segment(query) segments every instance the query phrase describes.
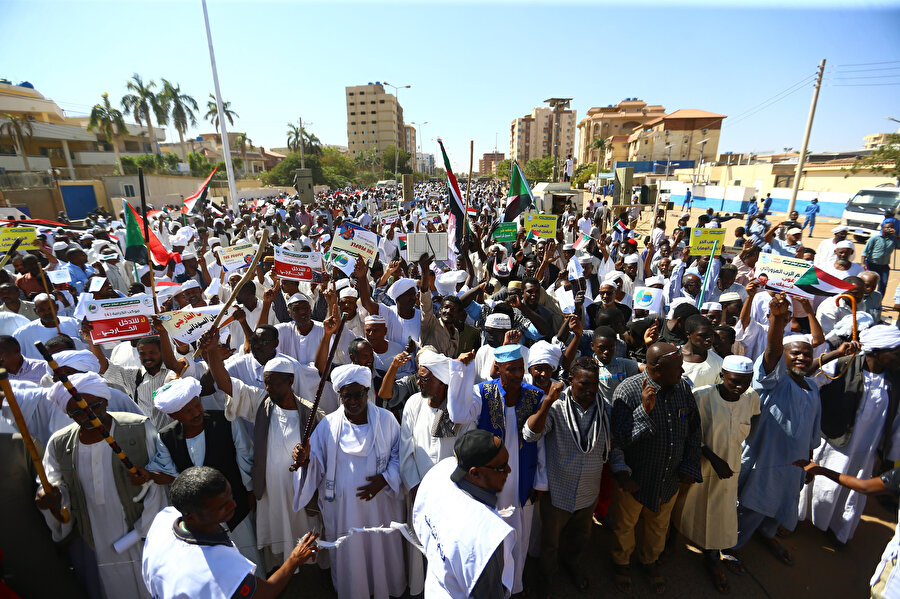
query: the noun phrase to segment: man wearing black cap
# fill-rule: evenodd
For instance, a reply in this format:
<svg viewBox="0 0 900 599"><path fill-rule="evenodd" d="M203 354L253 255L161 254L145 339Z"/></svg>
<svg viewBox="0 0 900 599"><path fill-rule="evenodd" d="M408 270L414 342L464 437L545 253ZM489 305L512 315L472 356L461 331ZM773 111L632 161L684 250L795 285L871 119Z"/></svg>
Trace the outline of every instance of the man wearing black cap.
<svg viewBox="0 0 900 599"><path fill-rule="evenodd" d="M508 451L499 438L485 430L472 430L459 437L454 446L455 457L443 460L427 473L420 484L413 510L413 528L424 546L429 565L425 582L425 595L429 597L470 597L478 599L508 597L512 589L514 574L513 559L514 531L497 512L497 495L503 488L510 472ZM466 514L466 525L461 527L460 514Z"/></svg>

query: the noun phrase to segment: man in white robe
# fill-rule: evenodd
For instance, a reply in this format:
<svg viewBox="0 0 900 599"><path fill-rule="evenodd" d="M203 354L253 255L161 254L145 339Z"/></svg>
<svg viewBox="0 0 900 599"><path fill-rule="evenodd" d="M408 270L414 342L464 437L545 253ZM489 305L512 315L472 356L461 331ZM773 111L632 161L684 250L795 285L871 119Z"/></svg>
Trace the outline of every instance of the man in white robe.
<svg viewBox="0 0 900 599"><path fill-rule="evenodd" d="M278 351L296 360L301 364L310 366L314 364L317 350L324 335L324 329L322 323L313 321L311 317L312 304L307 296L297 293L287 300L287 306L293 322L276 324L279 338Z"/></svg>
<svg viewBox="0 0 900 599"><path fill-rule="evenodd" d="M17 329L12 334L18 341L22 349L22 355L27 358L42 359L34 344L37 340L46 343L50 339L60 334L70 337L74 342L77 349L87 349L80 334L78 323L74 318L56 315L55 319L49 296L45 294L41 294L35 297L34 304L38 319L31 321ZM57 319L59 324L57 329Z"/></svg>
<svg viewBox="0 0 900 599"><path fill-rule="evenodd" d="M305 446L297 446L294 457L299 468L293 480L295 510L301 510L318 490L318 500L325 526L325 537L329 542L348 534L352 528L386 525L404 520L404 508L399 465L400 426L392 414L368 401L368 388L372 385L370 368L351 364L335 368L331 374L334 389L340 397L341 406L318 426ZM407 586L403 557L402 537L396 534L354 533L331 552L333 582L340 599L385 599L403 594Z"/></svg>

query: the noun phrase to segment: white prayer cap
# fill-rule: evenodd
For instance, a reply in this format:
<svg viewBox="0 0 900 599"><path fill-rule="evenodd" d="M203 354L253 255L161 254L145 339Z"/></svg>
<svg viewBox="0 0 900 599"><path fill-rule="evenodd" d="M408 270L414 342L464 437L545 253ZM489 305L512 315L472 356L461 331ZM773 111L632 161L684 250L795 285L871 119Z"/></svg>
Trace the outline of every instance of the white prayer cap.
<svg viewBox="0 0 900 599"><path fill-rule="evenodd" d="M193 399L200 396L201 390L201 384L195 377L184 377L182 378L177 378L167 383L155 391L153 395L153 403L154 407L165 414L170 415L182 409Z"/></svg>
<svg viewBox="0 0 900 599"><path fill-rule="evenodd" d="M510 316L500 313L492 313L486 317L485 324L485 328L502 329L508 330L512 328Z"/></svg>
<svg viewBox="0 0 900 599"><path fill-rule="evenodd" d="M709 221L705 226L705 228L719 228L720 224L716 221Z"/></svg>
<svg viewBox="0 0 900 599"><path fill-rule="evenodd" d="M574 251L574 244L570 243L567 243L563 245L563 251Z"/></svg>
<svg viewBox="0 0 900 599"><path fill-rule="evenodd" d="M99 374L92 372L87 373L80 373L74 374L68 377L71 384L82 394L87 394L103 398L109 400L111 396L109 388L103 378ZM65 412L69 401L72 397L62 382L57 382L48 390L48 398Z"/></svg>
<svg viewBox="0 0 900 599"><path fill-rule="evenodd" d="M94 372L99 373L100 369L100 365L98 360L89 350L67 350L58 352L53 356L58 365L61 367L67 366L81 372Z"/></svg>
<svg viewBox="0 0 900 599"><path fill-rule="evenodd" d="M562 356L562 351L560 347L556 345L543 340L538 340L529 350L529 356L528 367L543 364L548 364L555 370L559 365L560 360Z"/></svg>
<svg viewBox="0 0 900 599"><path fill-rule="evenodd" d="M622 271L618 271L614 270L607 273L604 277L604 282L613 282L620 279L623 279L627 276Z"/></svg>
<svg viewBox="0 0 900 599"><path fill-rule="evenodd" d="M853 250L855 249L853 241L848 240L844 240L835 244L835 249L849 249Z"/></svg>
<svg viewBox="0 0 900 599"><path fill-rule="evenodd" d="M900 329L892 325L875 325L862 332L859 336L864 353L870 353L877 350L891 350L900 347Z"/></svg>
<svg viewBox="0 0 900 599"><path fill-rule="evenodd" d="M668 319L674 319L674 312L676 307L683 304L694 304L695 302L689 298L683 297L679 297L675 299L670 303L669 310L666 317Z"/></svg>
<svg viewBox="0 0 900 599"><path fill-rule="evenodd" d="M268 217L273 217L275 214L275 209L272 207L271 207L265 212L265 216Z"/></svg>
<svg viewBox="0 0 900 599"><path fill-rule="evenodd" d="M387 295L396 302L397 298L417 286L417 281L407 278L401 278L394 282L388 290Z"/></svg>
<svg viewBox="0 0 900 599"><path fill-rule="evenodd" d="M444 355L438 353L429 348L423 348L417 355L418 365L426 368L437 378L444 384L449 384L450 378L450 358Z"/></svg>
<svg viewBox="0 0 900 599"><path fill-rule="evenodd" d="M584 254L578 258L579 262L584 265L585 264L589 264L592 262L593 258L590 254Z"/></svg>
<svg viewBox="0 0 900 599"><path fill-rule="evenodd" d="M369 324L379 324L386 325L386 320L383 316L375 314L377 315L371 315L367 316L364 320L364 324L368 325Z"/></svg>
<svg viewBox="0 0 900 599"><path fill-rule="evenodd" d="M723 360L723 370L730 372L742 374L752 374L753 370L753 361L749 358L745 356L733 355L728 355Z"/></svg>
<svg viewBox="0 0 900 599"><path fill-rule="evenodd" d="M209 241L210 248L212 248L212 246L217 245L221 246L222 245L220 240L216 237L212 237Z"/></svg>
<svg viewBox="0 0 900 599"><path fill-rule="evenodd" d="M359 294L356 289L348 286L341 290L339 294L339 300L347 297L358 298Z"/></svg>
<svg viewBox="0 0 900 599"><path fill-rule="evenodd" d="M849 231L849 227L845 225L839 225L832 228L831 231L833 234L837 234L843 232Z"/></svg>
<svg viewBox="0 0 900 599"><path fill-rule="evenodd" d="M656 276L652 276L645 279L645 285L649 287L655 285L664 285L665 281L665 277L662 275L658 275Z"/></svg>
<svg viewBox="0 0 900 599"><path fill-rule="evenodd" d="M435 278L435 286L438 293L444 296L448 295L452 295L456 293L456 285L465 281L467 276L466 271L456 270L452 270L441 274Z"/></svg>
<svg viewBox="0 0 900 599"><path fill-rule="evenodd" d="M295 293L288 299L287 304L289 306L295 303L305 301L311 305L310 299L305 295L301 293Z"/></svg>
<svg viewBox="0 0 900 599"><path fill-rule="evenodd" d="M722 311L722 307L720 303L716 302L704 302L701 307L701 311Z"/></svg>
<svg viewBox="0 0 900 599"><path fill-rule="evenodd" d="M793 227L787 231L787 235L801 235L802 233L802 229L795 227Z"/></svg>
<svg viewBox="0 0 900 599"><path fill-rule="evenodd" d="M812 346L812 334L800 334L796 333L794 334L789 334L783 338L783 346L794 343L803 343L808 344Z"/></svg>
<svg viewBox="0 0 900 599"><path fill-rule="evenodd" d="M149 265L142 265L137 268L138 276L140 278L149 273L150 269Z"/></svg>
<svg viewBox="0 0 900 599"><path fill-rule="evenodd" d="M276 356L269 360L265 365L263 374L271 372L294 375L296 371L295 363L286 357Z"/></svg>
<svg viewBox="0 0 900 599"><path fill-rule="evenodd" d="M368 367L352 364L348 364L334 368L331 373L332 386L335 392L339 394L342 388L352 383L357 383L367 388L371 387L372 381L372 376L371 371Z"/></svg>
<svg viewBox="0 0 900 599"><path fill-rule="evenodd" d="M225 223L224 219L220 218L216 218L213 222L214 227L219 225L220 224L225 225Z"/></svg>
<svg viewBox="0 0 900 599"><path fill-rule="evenodd" d="M199 283L195 279L191 279L183 283L180 287L180 292L184 292L188 290L196 288L197 289L201 288Z"/></svg>
<svg viewBox="0 0 900 599"><path fill-rule="evenodd" d="M58 241L53 244L52 248L54 252L65 250L68 248L68 243L63 241Z"/></svg>
<svg viewBox="0 0 900 599"><path fill-rule="evenodd" d="M193 259L197 259L197 252L192 249L190 250L186 250L181 253L181 256L182 260Z"/></svg>
<svg viewBox="0 0 900 599"><path fill-rule="evenodd" d="M636 254L628 254L624 259L624 264L635 264L639 263L639 256Z"/></svg>
<svg viewBox="0 0 900 599"><path fill-rule="evenodd" d="M741 301L741 297L739 293L735 292L725 292L720 297L720 302Z"/></svg>

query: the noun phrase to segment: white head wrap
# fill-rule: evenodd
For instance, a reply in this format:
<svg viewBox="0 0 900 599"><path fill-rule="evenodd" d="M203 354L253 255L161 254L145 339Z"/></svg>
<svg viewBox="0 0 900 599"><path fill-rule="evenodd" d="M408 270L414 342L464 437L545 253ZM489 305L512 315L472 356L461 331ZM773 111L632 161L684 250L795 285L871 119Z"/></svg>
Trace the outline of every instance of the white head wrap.
<svg viewBox="0 0 900 599"><path fill-rule="evenodd" d="M364 320L364 324L368 325L369 324L379 324L386 325L386 320L383 316L379 315L368 315Z"/></svg>
<svg viewBox="0 0 900 599"><path fill-rule="evenodd" d="M614 282L620 279L624 279L627 275L621 271L614 270L609 272L604 276L603 281L606 282Z"/></svg>
<svg viewBox="0 0 900 599"><path fill-rule="evenodd" d="M510 318L508 315L500 313L492 313L485 318L485 328L502 329L511 329L512 327Z"/></svg>
<svg viewBox="0 0 900 599"><path fill-rule="evenodd" d="M456 285L466 280L467 274L465 271L452 270L438 275L435 279L435 286L438 293L443 296L456 294Z"/></svg>
<svg viewBox="0 0 900 599"><path fill-rule="evenodd" d="M435 352L428 348L424 348L418 353L417 358L418 364L426 368L437 378L444 384L449 384L450 378L450 358L441 354Z"/></svg>
<svg viewBox="0 0 900 599"><path fill-rule="evenodd" d="M401 278L394 282L388 290L387 295L396 302L397 298L417 286L417 281L407 278Z"/></svg>
<svg viewBox="0 0 900 599"><path fill-rule="evenodd" d="M720 297L720 302L741 301L741 296L736 292L725 292Z"/></svg>
<svg viewBox="0 0 900 599"><path fill-rule="evenodd" d="M560 360L562 356L562 351L560 347L556 345L543 340L539 340L529 350L529 354L528 367L543 364L548 364L555 370L559 365Z"/></svg>
<svg viewBox="0 0 900 599"><path fill-rule="evenodd" d="M197 289L201 289L199 282L194 279L190 279L184 283L180 286L180 292L184 292L188 290L196 288Z"/></svg>
<svg viewBox="0 0 900 599"><path fill-rule="evenodd" d="M89 350L67 350L55 353L53 357L60 367L67 366L81 372L92 372L99 373L100 369L100 365L98 360Z"/></svg>
<svg viewBox="0 0 900 599"><path fill-rule="evenodd" d="M831 330L830 334L848 338L852 336L853 326L853 314L848 314L836 322ZM874 319L869 313L861 311L856 311L857 331L861 332L874 325Z"/></svg>
<svg viewBox="0 0 900 599"><path fill-rule="evenodd" d="M892 325L875 325L862 332L859 337L864 353L870 353L876 350L891 350L900 347L900 329Z"/></svg>
<svg viewBox="0 0 900 599"><path fill-rule="evenodd" d="M723 370L730 372L744 374L752 374L753 370L753 361L749 358L745 356L730 355L723 358Z"/></svg>
<svg viewBox="0 0 900 599"><path fill-rule="evenodd" d="M103 378L99 374L92 372L87 373L80 373L74 374L68 377L73 386L81 393L103 398L109 400L111 396L109 388ZM62 382L57 382L48 390L48 398L65 412L66 408L71 396L65 387Z"/></svg>
<svg viewBox="0 0 900 599"><path fill-rule="evenodd" d="M658 275L656 276L652 276L645 279L645 285L649 287L656 285L664 285L665 281L665 277L662 275Z"/></svg>
<svg viewBox="0 0 900 599"><path fill-rule="evenodd" d="M856 250L853 242L849 240L844 240L835 244L835 249L845 249Z"/></svg>
<svg viewBox="0 0 900 599"><path fill-rule="evenodd" d="M701 311L722 311L722 307L720 303L716 302L704 302L701 307Z"/></svg>
<svg viewBox="0 0 900 599"><path fill-rule="evenodd" d="M187 249L181 253L181 256L182 260L193 259L197 259L197 252L192 249Z"/></svg>
<svg viewBox="0 0 900 599"><path fill-rule="evenodd" d="M812 335L808 334L791 334L783 337L783 346L794 343L804 343L808 344L812 347Z"/></svg>
<svg viewBox="0 0 900 599"><path fill-rule="evenodd" d="M838 225L831 229L832 234L837 234L841 232L849 231L849 227L845 225Z"/></svg>
<svg viewBox="0 0 900 599"><path fill-rule="evenodd" d="M182 409L194 398L200 396L201 390L201 384L196 378L190 377L177 378L167 383L155 391L153 395L153 404L155 408L166 414L170 415Z"/></svg>
<svg viewBox="0 0 900 599"><path fill-rule="evenodd" d="M332 386L335 392L339 394L342 388L352 383L357 383L367 388L371 387L372 381L372 374L370 369L364 366L352 364L348 364L334 368L331 373Z"/></svg>
<svg viewBox="0 0 900 599"><path fill-rule="evenodd" d="M636 254L628 254L624 259L624 264L635 264L639 263L639 256Z"/></svg>
<svg viewBox="0 0 900 599"><path fill-rule="evenodd" d="M271 372L294 375L296 371L294 363L289 358L277 356L271 359L265 364L264 370L264 374Z"/></svg>
<svg viewBox="0 0 900 599"><path fill-rule="evenodd" d="M343 289L339 292L339 298L342 299L347 297L358 298L359 294L356 289L348 286Z"/></svg>
<svg viewBox="0 0 900 599"><path fill-rule="evenodd" d="M684 297L680 297L673 300L669 307L669 310L666 317L668 319L674 319L674 312L677 307L682 304L695 304L694 300Z"/></svg>

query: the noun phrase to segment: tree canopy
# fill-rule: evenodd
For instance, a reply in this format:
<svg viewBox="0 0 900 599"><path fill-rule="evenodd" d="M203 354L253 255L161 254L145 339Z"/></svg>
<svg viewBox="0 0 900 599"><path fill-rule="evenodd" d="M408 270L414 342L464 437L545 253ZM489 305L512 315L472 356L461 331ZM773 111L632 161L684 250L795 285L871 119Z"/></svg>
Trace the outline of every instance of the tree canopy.
<svg viewBox="0 0 900 599"><path fill-rule="evenodd" d="M900 186L900 134L895 133L886 135L885 143L876 149L869 155L855 160L845 177L856 174L863 169L873 173L886 175L895 178Z"/></svg>

